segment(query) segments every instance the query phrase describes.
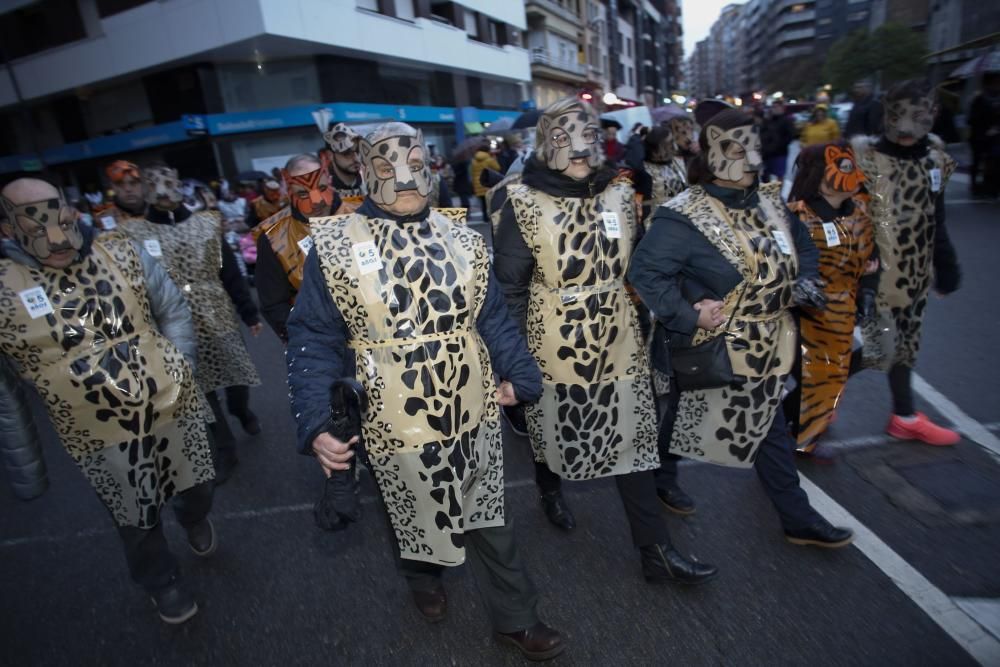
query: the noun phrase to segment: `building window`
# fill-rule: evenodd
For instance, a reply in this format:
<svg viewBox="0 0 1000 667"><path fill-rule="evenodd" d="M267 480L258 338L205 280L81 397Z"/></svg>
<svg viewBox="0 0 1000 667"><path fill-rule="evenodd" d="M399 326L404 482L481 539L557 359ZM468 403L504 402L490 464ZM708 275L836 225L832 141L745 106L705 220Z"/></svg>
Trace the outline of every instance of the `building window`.
<svg viewBox="0 0 1000 667"><path fill-rule="evenodd" d="M634 86L634 68L630 66L627 70L628 76L628 86Z"/></svg>
<svg viewBox="0 0 1000 667"><path fill-rule="evenodd" d="M29 5L0 16L0 35L7 57L13 59L39 53L52 48L84 39L86 35L83 23L75 0L52 0Z"/></svg>
<svg viewBox="0 0 1000 667"><path fill-rule="evenodd" d="M415 20L414 0L395 0L395 14L397 18L411 21Z"/></svg>
<svg viewBox="0 0 1000 667"><path fill-rule="evenodd" d="M821 18L817 20L817 25L822 26L828 25L832 23L832 19L828 17L824 17L826 18Z"/></svg>
<svg viewBox="0 0 1000 667"><path fill-rule="evenodd" d="M862 21L866 20L868 16L868 12L865 10L863 11L853 12L847 15L847 19L849 22Z"/></svg>
<svg viewBox="0 0 1000 667"><path fill-rule="evenodd" d="M626 53L631 56L633 52L632 38L627 36L626 41Z"/></svg>
<svg viewBox="0 0 1000 667"><path fill-rule="evenodd" d="M105 18L128 10L137 7L150 1L151 0L97 0L97 4L98 14L100 18Z"/></svg>
<svg viewBox="0 0 1000 667"><path fill-rule="evenodd" d="M801 4L796 4L791 6L790 11L792 13L798 13L804 11L807 5L799 3Z"/></svg>
<svg viewBox="0 0 1000 667"><path fill-rule="evenodd" d="M478 23L476 13L467 9L458 9L464 13L464 28L469 37L476 39L479 37L478 28Z"/></svg>

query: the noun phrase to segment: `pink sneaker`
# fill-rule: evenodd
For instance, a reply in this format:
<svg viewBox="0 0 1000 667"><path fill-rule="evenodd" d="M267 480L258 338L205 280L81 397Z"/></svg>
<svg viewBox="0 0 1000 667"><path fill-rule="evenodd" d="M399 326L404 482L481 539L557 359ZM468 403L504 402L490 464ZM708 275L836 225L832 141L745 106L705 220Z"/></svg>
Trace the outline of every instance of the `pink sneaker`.
<svg viewBox="0 0 1000 667"><path fill-rule="evenodd" d="M957 432L934 424L924 413L916 412L916 420L908 423L896 415L892 416L886 428L887 434L895 438L903 440L917 440L933 446L952 446L958 443L961 438Z"/></svg>

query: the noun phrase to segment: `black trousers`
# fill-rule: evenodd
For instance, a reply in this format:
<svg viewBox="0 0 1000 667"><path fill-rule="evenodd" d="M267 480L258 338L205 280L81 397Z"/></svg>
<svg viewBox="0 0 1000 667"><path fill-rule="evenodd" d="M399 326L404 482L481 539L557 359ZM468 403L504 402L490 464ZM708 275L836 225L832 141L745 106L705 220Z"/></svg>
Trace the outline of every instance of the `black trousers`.
<svg viewBox="0 0 1000 667"><path fill-rule="evenodd" d="M216 461L236 459L236 440L228 421L227 415L223 410L217 391L207 392L206 397L211 407L215 417L215 422L209 425L213 449L213 455ZM225 387L226 402L229 414L240 417L246 414L248 410L249 394L249 386L239 386Z"/></svg>
<svg viewBox="0 0 1000 667"><path fill-rule="evenodd" d="M129 526L119 526L118 530L123 546L126 559L132 580L149 592L154 592L167 586L180 574L178 564L167 543L163 533L162 519L155 527L147 529ZM197 525L208 515L212 505L214 484L211 480L185 490L174 496L171 503L179 523L187 529Z"/></svg>
<svg viewBox="0 0 1000 667"><path fill-rule="evenodd" d="M912 389L912 369L908 366L901 364L895 364L889 368L887 375L892 398L894 414L905 417L915 415L915 407ZM849 370L849 377L864 369L862 361L862 349L857 349L852 354Z"/></svg>
<svg viewBox="0 0 1000 667"><path fill-rule="evenodd" d="M516 632L531 627L539 621L537 610L538 593L526 572L516 546L512 522L509 518L506 525L469 531L465 533L465 549L468 563L472 570L477 588L488 611L494 631L502 633ZM400 570L412 590L429 591L439 586L446 566L420 561L400 559Z"/></svg>
<svg viewBox="0 0 1000 667"><path fill-rule="evenodd" d="M793 454L795 443L788 431L782 407L779 404L774 420L757 453L754 468L766 494L774 506L785 530L796 530L806 528L821 520L821 516L812 508L807 495L801 488ZM662 460L670 462L659 469L656 474L658 487L666 489L677 483L677 472L676 458L671 461L663 455L669 453L670 438L673 430L679 396L679 392L672 392L668 399L668 409L661 423L658 443Z"/></svg>
<svg viewBox="0 0 1000 667"><path fill-rule="evenodd" d="M639 548L656 544L670 544L669 534L656 493L656 486L654 471L642 471L615 476L614 479L629 523L633 544ZM561 490L562 479L544 463L535 461L536 482L541 494Z"/></svg>

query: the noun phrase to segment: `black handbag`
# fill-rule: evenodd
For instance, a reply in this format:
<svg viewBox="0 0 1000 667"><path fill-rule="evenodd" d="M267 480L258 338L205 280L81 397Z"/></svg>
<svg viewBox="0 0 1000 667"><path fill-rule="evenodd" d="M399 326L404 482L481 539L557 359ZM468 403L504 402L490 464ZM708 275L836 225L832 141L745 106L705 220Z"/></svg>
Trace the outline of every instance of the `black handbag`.
<svg viewBox="0 0 1000 667"><path fill-rule="evenodd" d="M697 345L670 348L670 360L676 386L679 391L719 388L733 384L735 377L725 338L743 297L745 287L734 307L725 329L722 333Z"/></svg>

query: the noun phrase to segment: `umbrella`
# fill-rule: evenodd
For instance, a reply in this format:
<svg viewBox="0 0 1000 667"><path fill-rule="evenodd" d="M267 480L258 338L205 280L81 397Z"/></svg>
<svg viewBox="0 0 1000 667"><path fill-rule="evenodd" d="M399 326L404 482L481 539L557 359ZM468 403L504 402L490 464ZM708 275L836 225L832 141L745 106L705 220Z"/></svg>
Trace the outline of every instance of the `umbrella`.
<svg viewBox="0 0 1000 667"><path fill-rule="evenodd" d="M531 110L523 113L516 119L510 129L516 130L532 128L536 126L543 111L537 110Z"/></svg>
<svg viewBox="0 0 1000 667"><path fill-rule="evenodd" d="M658 107L651 110L651 115L654 121L658 123L664 123L678 117L686 117L687 113L683 108L677 105L667 105Z"/></svg>
<svg viewBox="0 0 1000 667"><path fill-rule="evenodd" d="M452 159L455 161L462 161L471 159L477 150L488 142L483 136L473 136L467 138L452 151Z"/></svg>
<svg viewBox="0 0 1000 667"><path fill-rule="evenodd" d="M261 171L253 170L241 172L237 175L237 180L241 182L254 182L272 177L272 176Z"/></svg>
<svg viewBox="0 0 1000 667"><path fill-rule="evenodd" d="M951 77L960 78L970 78L986 72L996 72L1000 71L1000 50L995 50L972 59L962 65L951 72Z"/></svg>
<svg viewBox="0 0 1000 667"><path fill-rule="evenodd" d="M617 128L615 129L619 130L623 129L621 123L616 120L612 118L600 118L600 124L602 128L606 129L610 127Z"/></svg>
<svg viewBox="0 0 1000 667"><path fill-rule="evenodd" d="M505 116L489 124L488 128L487 128L490 133L504 132L512 129L515 119L509 116Z"/></svg>

